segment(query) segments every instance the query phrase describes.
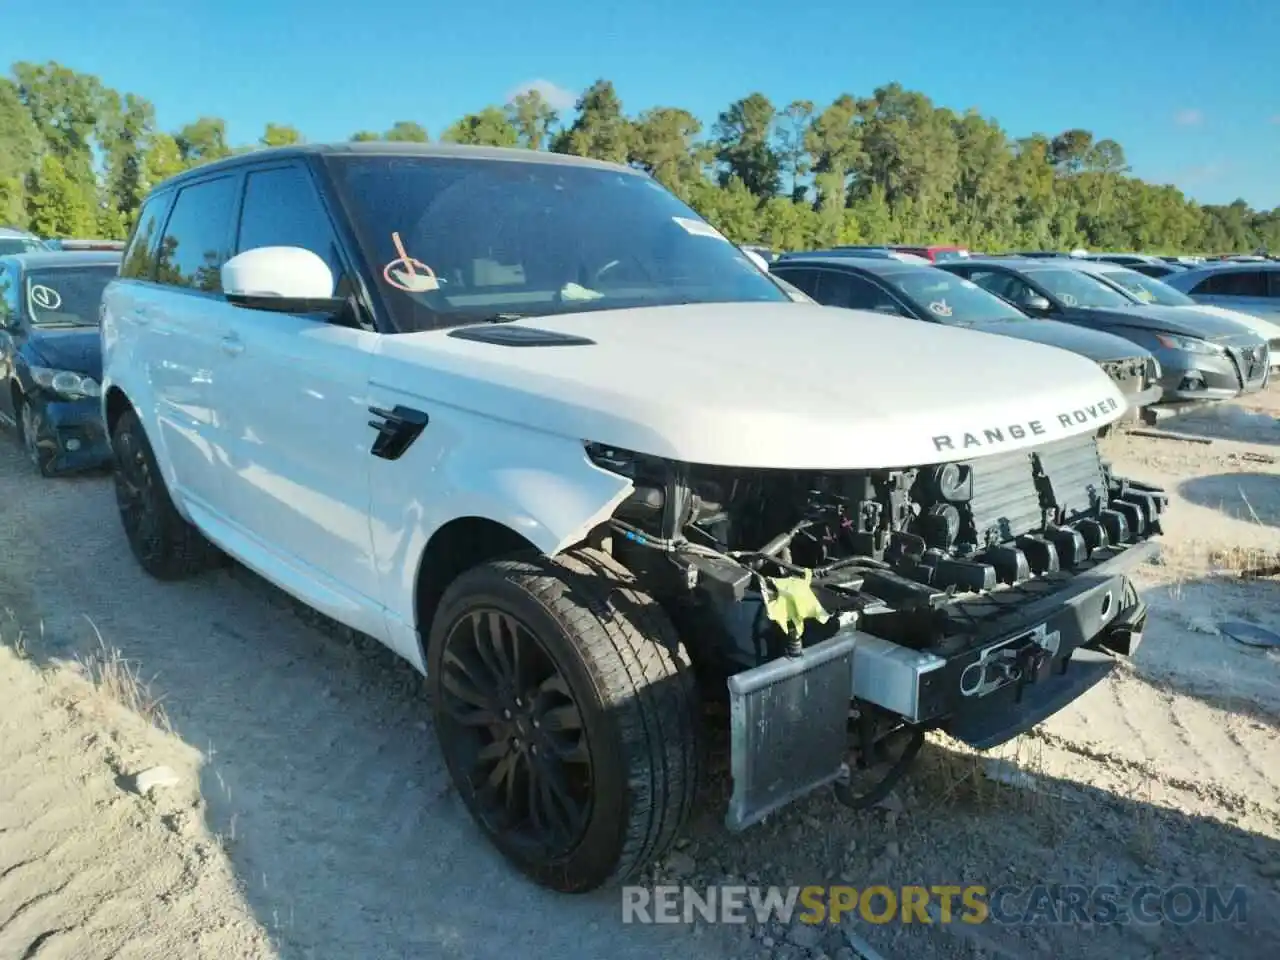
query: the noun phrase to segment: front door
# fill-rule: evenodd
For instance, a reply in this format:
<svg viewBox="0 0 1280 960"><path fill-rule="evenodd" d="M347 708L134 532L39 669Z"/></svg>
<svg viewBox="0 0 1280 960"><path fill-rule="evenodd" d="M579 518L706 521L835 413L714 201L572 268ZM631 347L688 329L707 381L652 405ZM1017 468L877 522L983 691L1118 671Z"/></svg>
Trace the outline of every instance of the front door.
<svg viewBox="0 0 1280 960"><path fill-rule="evenodd" d="M288 569L262 573L300 579L292 585L331 617L379 637L384 629L368 516L370 448L376 433L370 426L368 370L379 334L310 317L232 307L224 386L220 390L230 447L229 520ZM336 278L346 275L332 226L306 169L297 163L258 168L247 173L236 252L271 246L294 246L312 250L328 263Z"/></svg>

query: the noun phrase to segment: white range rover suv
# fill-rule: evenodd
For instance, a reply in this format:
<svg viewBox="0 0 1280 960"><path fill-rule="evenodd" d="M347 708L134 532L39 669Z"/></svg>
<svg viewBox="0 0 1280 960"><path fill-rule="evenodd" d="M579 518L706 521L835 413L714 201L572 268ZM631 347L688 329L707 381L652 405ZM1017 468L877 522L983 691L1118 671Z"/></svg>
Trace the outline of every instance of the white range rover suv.
<svg viewBox="0 0 1280 960"><path fill-rule="evenodd" d="M647 175L603 162L525 151L377 143L279 148L212 162L159 185L148 198L103 305L104 413L114 448L120 517L137 561L159 579L191 576L228 554L319 612L384 643L425 675L438 737L455 786L482 830L515 865L547 887L577 892L631 877L670 846L695 805L708 741L728 750L734 783L725 822L738 830L825 784L853 808L887 794L932 728L984 749L1028 729L1097 683L1138 641L1147 611L1123 571L1153 553L1167 499L1159 489L1116 477L1100 458L1096 433L1125 413L1123 396L1091 360L1050 346L795 301L747 256Z"/></svg>

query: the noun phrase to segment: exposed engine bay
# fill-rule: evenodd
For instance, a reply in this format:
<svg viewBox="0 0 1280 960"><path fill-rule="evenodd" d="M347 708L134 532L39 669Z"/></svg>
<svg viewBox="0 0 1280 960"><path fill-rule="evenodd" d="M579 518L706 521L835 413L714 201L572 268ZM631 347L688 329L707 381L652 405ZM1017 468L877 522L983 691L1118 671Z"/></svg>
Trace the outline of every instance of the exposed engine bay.
<svg viewBox="0 0 1280 960"><path fill-rule="evenodd" d="M864 629L915 649L952 648L977 613L962 606L967 595L1017 587L1046 574L1068 573L1084 566L1099 551L1159 532L1159 517L1167 499L1159 489L1114 477L1089 434L1026 451L925 467L832 474L705 467L677 464L593 445L588 453L598 465L631 478L636 490L615 512L615 550L631 568L646 572L657 595L667 601L689 592L680 605L711 606L722 623L731 673L786 653L786 638L758 615L767 579L811 571L813 587L824 608L833 613L856 612ZM830 630L810 629L801 640L804 645L821 640ZM665 553L672 571L654 564ZM714 650L700 649L693 655L714 658ZM746 603L750 611L728 609Z"/></svg>
<svg viewBox="0 0 1280 960"><path fill-rule="evenodd" d="M588 443L587 454L596 465L629 478L635 488L609 521L609 547L671 614L709 700L728 698L733 716L735 797L729 818L731 828L755 821L791 797L829 779L830 756L847 749L849 732L864 759L898 733L914 738L900 759L908 763L929 728L940 726L981 750L1006 740L1059 709L1101 678L1139 640L1147 609L1121 571L1152 550L1168 498L1160 489L1116 477L1102 460L1095 435L1083 435L1027 450L937 465L835 473L710 467L678 463ZM796 625L769 615L773 592L800 578L818 613ZM827 759L796 775L796 743ZM843 798L854 805L873 802L902 771L897 768L870 796Z"/></svg>

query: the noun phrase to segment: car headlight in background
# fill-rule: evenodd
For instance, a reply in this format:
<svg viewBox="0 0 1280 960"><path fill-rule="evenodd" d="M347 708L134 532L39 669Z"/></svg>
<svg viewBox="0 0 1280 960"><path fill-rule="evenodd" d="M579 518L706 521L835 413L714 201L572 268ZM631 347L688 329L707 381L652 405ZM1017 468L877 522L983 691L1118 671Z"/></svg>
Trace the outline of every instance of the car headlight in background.
<svg viewBox="0 0 1280 960"><path fill-rule="evenodd" d="M101 395L100 385L92 378L75 372L41 367L30 367L31 373L37 385L66 399L95 398Z"/></svg>
<svg viewBox="0 0 1280 960"><path fill-rule="evenodd" d="M1164 347L1204 355L1222 355L1226 351L1221 347L1203 340L1163 333L1157 333L1154 338Z"/></svg>

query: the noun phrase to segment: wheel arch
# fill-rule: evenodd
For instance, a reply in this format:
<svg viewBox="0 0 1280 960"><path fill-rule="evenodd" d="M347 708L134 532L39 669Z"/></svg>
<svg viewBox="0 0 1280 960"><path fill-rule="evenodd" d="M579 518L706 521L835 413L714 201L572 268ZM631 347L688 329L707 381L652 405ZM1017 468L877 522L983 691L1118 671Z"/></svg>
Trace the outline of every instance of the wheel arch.
<svg viewBox="0 0 1280 960"><path fill-rule="evenodd" d="M112 435L121 416L128 410L133 409L133 405L122 388L114 384L109 386L104 395L103 402L104 421L108 437Z"/></svg>
<svg viewBox="0 0 1280 960"><path fill-rule="evenodd" d="M527 538L509 526L484 516L470 515L456 518L442 525L428 540L418 561L414 587L414 605L415 623L422 662L426 663L426 642L439 602L450 584L463 572L497 557L524 552L540 553L539 548Z"/></svg>

